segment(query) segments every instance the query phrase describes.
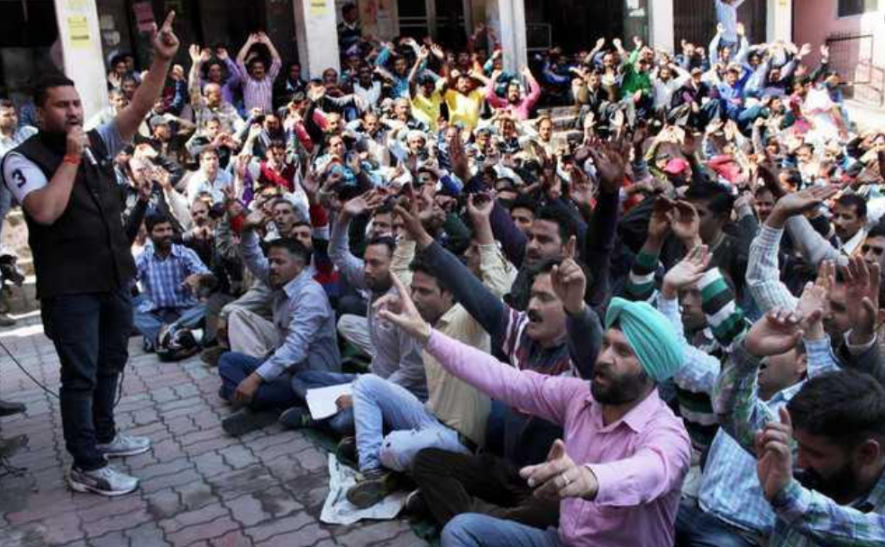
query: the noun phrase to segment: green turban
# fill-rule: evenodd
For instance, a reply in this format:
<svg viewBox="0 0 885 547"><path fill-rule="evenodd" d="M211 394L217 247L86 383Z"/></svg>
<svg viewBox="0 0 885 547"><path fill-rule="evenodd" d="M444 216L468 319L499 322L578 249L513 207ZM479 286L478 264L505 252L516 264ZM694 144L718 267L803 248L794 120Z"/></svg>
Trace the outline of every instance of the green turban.
<svg viewBox="0 0 885 547"><path fill-rule="evenodd" d="M673 327L664 315L646 302L633 302L620 298L613 298L609 306L605 319L606 328L610 328L617 322L646 373L658 383L668 380L681 367L683 354L681 345Z"/></svg>

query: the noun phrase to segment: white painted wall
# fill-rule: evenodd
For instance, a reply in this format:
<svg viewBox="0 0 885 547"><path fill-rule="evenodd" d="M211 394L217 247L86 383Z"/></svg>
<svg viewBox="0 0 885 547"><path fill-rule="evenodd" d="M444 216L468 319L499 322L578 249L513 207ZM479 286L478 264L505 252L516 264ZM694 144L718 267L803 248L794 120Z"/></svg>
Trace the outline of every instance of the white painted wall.
<svg viewBox="0 0 885 547"><path fill-rule="evenodd" d="M674 0L654 0L648 2L650 13L650 35L649 40L654 48L672 52L674 48L675 35L674 28Z"/></svg>
<svg viewBox="0 0 885 547"><path fill-rule="evenodd" d="M84 110L86 120L108 104L107 83L95 0L81 0L74 2L67 0L54 0L60 39L62 47L64 73L75 82ZM81 40L73 41L71 34L71 24L81 21L85 16L88 41Z"/></svg>
<svg viewBox="0 0 885 547"><path fill-rule="evenodd" d="M525 11L524 0L486 0L486 21L488 26L492 27L500 38L503 55L504 69L510 72L518 73L521 67L528 65Z"/></svg>
<svg viewBox="0 0 885 547"><path fill-rule="evenodd" d="M788 41L792 41L793 11L793 0L768 0L767 9L767 41L772 42L780 40Z"/></svg>
<svg viewBox="0 0 885 547"><path fill-rule="evenodd" d="M293 6L300 63L304 74L308 75L312 78L321 76L323 70L330 68L340 70L337 34L337 20L336 7L333 0L293 0ZM324 2L324 8L319 10L311 6L317 2Z"/></svg>

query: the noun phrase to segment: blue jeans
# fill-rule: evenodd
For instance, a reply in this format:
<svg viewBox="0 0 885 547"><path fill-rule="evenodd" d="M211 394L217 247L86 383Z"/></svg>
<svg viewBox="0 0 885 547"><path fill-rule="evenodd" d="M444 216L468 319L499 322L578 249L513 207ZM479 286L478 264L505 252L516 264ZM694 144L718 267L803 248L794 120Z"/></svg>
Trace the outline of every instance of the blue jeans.
<svg viewBox="0 0 885 547"><path fill-rule="evenodd" d="M306 401L307 390L350 383L356 379L358 375L323 371L313 371L309 370L296 374L292 380L292 386L294 391L299 398ZM312 422L312 427L329 431L340 436L346 436L353 435L355 431L355 425L353 408L348 408L326 419Z"/></svg>
<svg viewBox="0 0 885 547"><path fill-rule="evenodd" d="M414 458L422 448L438 448L455 452L471 453L460 441L458 432L439 421L414 394L402 387L372 374L359 376L353 388L353 401L360 470L367 471L383 467L401 472L409 469ZM385 436L383 432L386 425L390 433Z"/></svg>
<svg viewBox="0 0 885 547"><path fill-rule="evenodd" d="M96 448L96 443L108 443L115 437L114 404L119 377L128 359L128 341L132 327L132 303L128 289L119 289L112 292L65 295L42 299L41 312L45 333L53 342L61 363L60 407L65 444L77 467L85 471L99 469L106 465L106 459Z"/></svg>
<svg viewBox="0 0 885 547"><path fill-rule="evenodd" d="M441 535L441 547L560 547L564 545L559 538L557 529L552 527L545 530L510 521L476 513L467 513L456 516L444 528Z"/></svg>
<svg viewBox="0 0 885 547"><path fill-rule="evenodd" d="M752 547L758 544L749 533L736 529L713 515L705 512L699 507L696 500L684 498L681 503L678 511L675 529L676 533L676 546L681 547Z"/></svg>
<svg viewBox="0 0 885 547"><path fill-rule="evenodd" d="M143 294L135 298L133 311L135 328L140 332L153 349L157 347L159 335L164 326L168 325L172 328L198 328L205 318L206 312L206 305L201 303L189 308L166 308L150 311L144 311L139 309L145 298Z"/></svg>
<svg viewBox="0 0 885 547"><path fill-rule="evenodd" d="M227 352L222 355L219 361L219 372L222 382L219 394L222 399L231 401L238 385L247 377L261 366L266 359L251 356L235 352ZM292 406L298 402L296 395L292 388L291 382L292 376L285 373L270 382L263 382L258 389L248 407L258 410L282 410Z"/></svg>

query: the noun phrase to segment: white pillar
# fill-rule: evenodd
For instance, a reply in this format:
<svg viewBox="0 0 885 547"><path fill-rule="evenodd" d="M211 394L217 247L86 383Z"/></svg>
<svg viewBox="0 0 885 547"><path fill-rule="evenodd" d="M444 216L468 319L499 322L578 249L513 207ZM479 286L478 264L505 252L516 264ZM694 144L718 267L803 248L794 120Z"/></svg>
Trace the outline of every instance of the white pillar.
<svg viewBox="0 0 885 547"><path fill-rule="evenodd" d="M649 18L650 33L649 40L651 45L655 48L670 52L674 51L675 45L674 16L674 0L655 0L647 2L650 10Z"/></svg>
<svg viewBox="0 0 885 547"><path fill-rule="evenodd" d="M518 73L522 67L528 65L524 0L486 0L486 13L487 25L494 29L500 40L503 53L504 70L514 73Z"/></svg>
<svg viewBox="0 0 885 547"><path fill-rule="evenodd" d="M54 0L57 21L62 49L64 73L75 82L84 110L84 119L87 119L108 105L107 83L95 0L82 0L74 3L69 0Z"/></svg>
<svg viewBox="0 0 885 547"><path fill-rule="evenodd" d="M436 8L436 0L425 0L425 9L428 27L428 33L432 38L433 40L437 40L438 36L437 11Z"/></svg>
<svg viewBox="0 0 885 547"><path fill-rule="evenodd" d="M792 30L793 0L768 0L767 5L767 26L766 33L768 42L773 42L779 40L792 41Z"/></svg>
<svg viewBox="0 0 885 547"><path fill-rule="evenodd" d="M340 70L338 41L337 36L337 17L334 0L293 0L293 6L299 58L303 71L312 78L320 77L324 69L331 68Z"/></svg>
<svg viewBox="0 0 885 547"><path fill-rule="evenodd" d="M471 0L462 0L463 11L464 15L464 27L466 35L469 36L473 33L474 29L473 18L473 9Z"/></svg>

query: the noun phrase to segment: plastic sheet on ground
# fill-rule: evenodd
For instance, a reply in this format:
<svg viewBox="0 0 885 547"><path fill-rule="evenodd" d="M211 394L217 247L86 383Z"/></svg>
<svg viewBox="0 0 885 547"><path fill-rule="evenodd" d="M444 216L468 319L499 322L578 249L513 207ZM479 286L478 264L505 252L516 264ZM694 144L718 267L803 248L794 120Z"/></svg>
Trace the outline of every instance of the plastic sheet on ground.
<svg viewBox="0 0 885 547"><path fill-rule="evenodd" d="M403 507L407 492L396 492L389 495L381 502L369 508L361 510L349 503L346 498L346 491L357 482L358 471L338 462L334 454L329 454L328 464L330 479L330 491L322 510L320 517L321 521L328 524L349 525L364 519L379 520L390 520L396 517Z"/></svg>

